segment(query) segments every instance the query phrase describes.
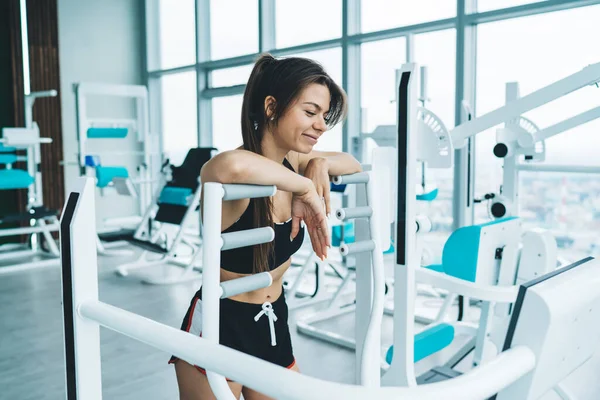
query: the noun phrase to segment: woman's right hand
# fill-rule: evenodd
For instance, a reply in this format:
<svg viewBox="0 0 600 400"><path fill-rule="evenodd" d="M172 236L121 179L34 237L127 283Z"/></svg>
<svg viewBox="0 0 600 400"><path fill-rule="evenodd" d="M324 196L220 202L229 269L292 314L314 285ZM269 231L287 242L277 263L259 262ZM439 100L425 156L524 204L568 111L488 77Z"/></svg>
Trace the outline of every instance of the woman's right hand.
<svg viewBox="0 0 600 400"><path fill-rule="evenodd" d="M302 193L294 193L292 200L292 222L291 241L295 238L299 232L300 228L300 223L302 220L306 224L314 251L319 258L323 261L327 256L327 249L331 246L327 221L323 199L319 197L315 188L310 180L309 189Z"/></svg>

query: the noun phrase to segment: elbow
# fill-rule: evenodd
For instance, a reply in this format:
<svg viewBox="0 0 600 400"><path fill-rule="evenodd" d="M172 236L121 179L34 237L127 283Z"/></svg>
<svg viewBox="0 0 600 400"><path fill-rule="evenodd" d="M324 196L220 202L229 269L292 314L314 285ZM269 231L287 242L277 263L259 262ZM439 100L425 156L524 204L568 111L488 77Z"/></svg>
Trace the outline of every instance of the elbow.
<svg viewBox="0 0 600 400"><path fill-rule="evenodd" d="M204 165L201 171L201 182L216 182L224 184L237 183L243 180L244 169L238 157L231 151L218 154Z"/></svg>
<svg viewBox="0 0 600 400"><path fill-rule="evenodd" d="M361 163L353 156L350 156L352 159L354 166L353 168L355 169L353 173L356 173L363 172L363 168Z"/></svg>

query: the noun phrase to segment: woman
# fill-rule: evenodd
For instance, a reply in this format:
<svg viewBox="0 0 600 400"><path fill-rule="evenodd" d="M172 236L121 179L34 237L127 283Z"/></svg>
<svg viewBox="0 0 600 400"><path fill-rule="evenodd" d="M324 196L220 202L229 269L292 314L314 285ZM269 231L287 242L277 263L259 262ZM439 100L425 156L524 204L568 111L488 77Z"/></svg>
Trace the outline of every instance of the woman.
<svg viewBox="0 0 600 400"><path fill-rule="evenodd" d="M321 135L345 117L346 99L344 91L332 80L318 63L304 58L276 59L266 53L257 60L246 87L242 107L242 125L243 147L219 154L204 165L201 174L201 182L239 183L277 186L278 190L274 198L246 199L223 202L222 217L222 232L232 232L258 227L273 226L276 238L272 243L229 250L221 252L221 282L269 270L274 280L271 286L221 300L220 331L220 343L224 345L298 372L292 349L288 324L288 312L282 286L282 277L291 264L291 257L301 246L304 236L302 225L306 225L314 251L321 259L325 260L330 242L326 220L330 212L329 197L329 176L355 173L361 170L359 163L349 154L313 151ZM214 398L203 369L173 357L181 399L207 399ZM201 336L201 308L202 288L192 300L181 329ZM234 382L227 381L237 399L242 392L246 400L267 399L266 396ZM264 314L269 309L277 318ZM274 324L273 334L269 324Z"/></svg>

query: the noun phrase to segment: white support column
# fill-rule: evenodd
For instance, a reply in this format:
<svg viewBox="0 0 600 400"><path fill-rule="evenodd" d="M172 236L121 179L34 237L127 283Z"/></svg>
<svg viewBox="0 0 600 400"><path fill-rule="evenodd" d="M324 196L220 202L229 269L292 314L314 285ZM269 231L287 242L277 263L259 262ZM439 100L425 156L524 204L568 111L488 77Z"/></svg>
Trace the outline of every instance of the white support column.
<svg viewBox="0 0 600 400"><path fill-rule="evenodd" d="M356 263L356 319L355 328L356 350L355 354L356 364L356 383L361 383L361 361L363 356L362 352L367 331L371 310L373 293L372 286L373 279L372 272L372 257L371 252L360 252L354 256ZM355 242L371 240L369 220L364 218L355 219ZM356 199L356 206L367 206L367 193L365 184L357 184L355 187Z"/></svg>
<svg viewBox="0 0 600 400"><path fill-rule="evenodd" d="M518 213L518 193L519 179L518 174L519 154L511 154L503 159L503 179L501 193L508 201L509 205L512 210L511 214L514 213ZM506 95L505 99L506 105L520 97L518 83L514 82L510 82L506 84ZM505 122L505 128L510 129L518 122L518 118L512 118Z"/></svg>
<svg viewBox="0 0 600 400"><path fill-rule="evenodd" d="M66 364L66 387L68 400L83 399L87 400L102 399L101 364L99 326L97 322L81 317L79 313L79 305L84 302L98 302L98 291L95 217L95 179L82 177L78 179L74 190L70 195L62 213L60 236L61 245L63 312Z"/></svg>
<svg viewBox="0 0 600 400"><path fill-rule="evenodd" d="M415 193L417 141L415 136L416 130L416 111L418 95L418 66L413 63L407 63L397 72L398 92L397 102L398 108L397 125L398 131L398 136L396 148L398 152L396 220L395 245L395 259L396 263L394 273L395 285L394 308L394 356L389 369L382 379L382 384L389 386L416 386L416 380L414 368L414 301L416 288L414 267L418 264L416 249L415 217L416 213L416 193Z"/></svg>
<svg viewBox="0 0 600 400"><path fill-rule="evenodd" d="M221 229L222 202L224 194L222 184L210 182L203 185L203 211L204 216L203 225L203 247L211 251L203 251L203 262L202 313L202 337L213 343L218 344L219 340L219 324L221 291L220 282L220 249L222 248ZM218 400L226 399L233 400L234 397L224 377L208 369L206 373L212 390Z"/></svg>
<svg viewBox="0 0 600 400"><path fill-rule="evenodd" d="M455 117L455 124L459 125L469 120L474 116L464 110L463 102L467 103L473 113L475 108L476 56L476 29L474 25L468 25L466 19L468 15L476 10L475 0L457 0L457 19L456 74ZM453 199L453 230L465 226L472 225L474 220L474 195L476 159L476 138L473 136L468 139L465 147L455 150L454 182Z"/></svg>

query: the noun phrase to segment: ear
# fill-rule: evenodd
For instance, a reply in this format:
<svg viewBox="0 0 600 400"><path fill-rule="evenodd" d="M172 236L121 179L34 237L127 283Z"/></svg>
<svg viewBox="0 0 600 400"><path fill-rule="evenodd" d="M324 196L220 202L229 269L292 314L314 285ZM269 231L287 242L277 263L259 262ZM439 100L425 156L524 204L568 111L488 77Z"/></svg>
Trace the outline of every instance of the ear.
<svg viewBox="0 0 600 400"><path fill-rule="evenodd" d="M270 95L265 98L264 105L264 111L267 118L270 119L273 117L275 110L276 103L276 99L272 96Z"/></svg>

